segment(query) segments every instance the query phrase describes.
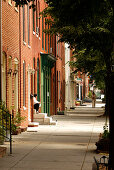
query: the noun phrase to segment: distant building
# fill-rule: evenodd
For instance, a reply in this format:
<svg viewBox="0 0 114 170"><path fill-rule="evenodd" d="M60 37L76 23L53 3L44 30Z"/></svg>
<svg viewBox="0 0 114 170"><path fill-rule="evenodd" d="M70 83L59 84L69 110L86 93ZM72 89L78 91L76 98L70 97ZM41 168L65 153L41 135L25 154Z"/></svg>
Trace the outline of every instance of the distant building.
<svg viewBox="0 0 114 170"><path fill-rule="evenodd" d="M65 44L65 108L68 109L73 108L75 107L76 95L76 86L75 75L71 73L74 71L71 69L69 64L70 64L72 53L72 51L70 49L68 44Z"/></svg>

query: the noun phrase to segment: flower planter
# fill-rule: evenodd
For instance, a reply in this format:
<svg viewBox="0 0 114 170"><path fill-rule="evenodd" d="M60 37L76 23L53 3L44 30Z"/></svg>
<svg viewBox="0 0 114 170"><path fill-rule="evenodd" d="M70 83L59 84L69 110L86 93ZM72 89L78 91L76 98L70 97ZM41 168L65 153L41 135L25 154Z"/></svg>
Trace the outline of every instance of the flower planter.
<svg viewBox="0 0 114 170"><path fill-rule="evenodd" d="M13 131L12 134L13 135L17 135L21 133L21 129L19 128L17 129L15 130L17 131Z"/></svg>
<svg viewBox="0 0 114 170"><path fill-rule="evenodd" d="M97 150L98 152L102 152L107 153L109 152L109 138L103 138L105 139L101 138L97 143L96 141Z"/></svg>

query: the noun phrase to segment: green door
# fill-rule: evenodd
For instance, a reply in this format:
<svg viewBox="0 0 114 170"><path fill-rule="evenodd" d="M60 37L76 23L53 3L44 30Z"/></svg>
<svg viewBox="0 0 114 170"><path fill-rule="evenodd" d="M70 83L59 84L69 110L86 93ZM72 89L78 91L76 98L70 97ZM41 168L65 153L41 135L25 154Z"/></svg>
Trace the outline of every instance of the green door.
<svg viewBox="0 0 114 170"><path fill-rule="evenodd" d="M53 66L53 62L54 64L55 60L52 60L52 57L51 60L48 54L41 54L41 112L47 113L49 117L50 115L50 103L51 89L50 91L51 87L50 89L51 85L51 70Z"/></svg>

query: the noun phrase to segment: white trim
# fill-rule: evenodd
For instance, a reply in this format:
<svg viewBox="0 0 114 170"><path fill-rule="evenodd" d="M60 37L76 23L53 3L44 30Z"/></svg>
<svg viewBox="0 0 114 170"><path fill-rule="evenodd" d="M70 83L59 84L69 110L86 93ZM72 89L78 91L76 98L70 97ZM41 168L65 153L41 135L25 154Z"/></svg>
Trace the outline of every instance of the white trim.
<svg viewBox="0 0 114 170"><path fill-rule="evenodd" d="M14 58L14 64L18 65L16 64L18 64L18 59L16 58Z"/></svg>
<svg viewBox="0 0 114 170"><path fill-rule="evenodd" d="M35 31L33 31L33 35L35 35Z"/></svg>
<svg viewBox="0 0 114 170"><path fill-rule="evenodd" d="M28 44L28 48L31 48L30 44L29 46Z"/></svg>
<svg viewBox="0 0 114 170"><path fill-rule="evenodd" d="M18 14L19 11L17 7L14 7L15 10Z"/></svg>
<svg viewBox="0 0 114 170"><path fill-rule="evenodd" d="M26 110L27 109L24 105L23 108L23 110Z"/></svg>
<svg viewBox="0 0 114 170"><path fill-rule="evenodd" d="M9 2L7 3L11 6L13 5Z"/></svg>
<svg viewBox="0 0 114 170"><path fill-rule="evenodd" d="M26 45L26 43L27 42L23 41L23 44Z"/></svg>

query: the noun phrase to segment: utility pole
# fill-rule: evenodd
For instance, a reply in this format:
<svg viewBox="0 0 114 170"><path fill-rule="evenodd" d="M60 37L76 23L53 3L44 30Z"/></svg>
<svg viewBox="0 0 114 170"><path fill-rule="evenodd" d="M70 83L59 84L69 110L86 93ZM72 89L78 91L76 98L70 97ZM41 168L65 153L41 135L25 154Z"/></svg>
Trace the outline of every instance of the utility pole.
<svg viewBox="0 0 114 170"><path fill-rule="evenodd" d="M1 64L2 52L2 0L0 0L0 102L2 99L2 86L1 77L2 79L1 72L2 74L1 70L2 72L1 68Z"/></svg>

